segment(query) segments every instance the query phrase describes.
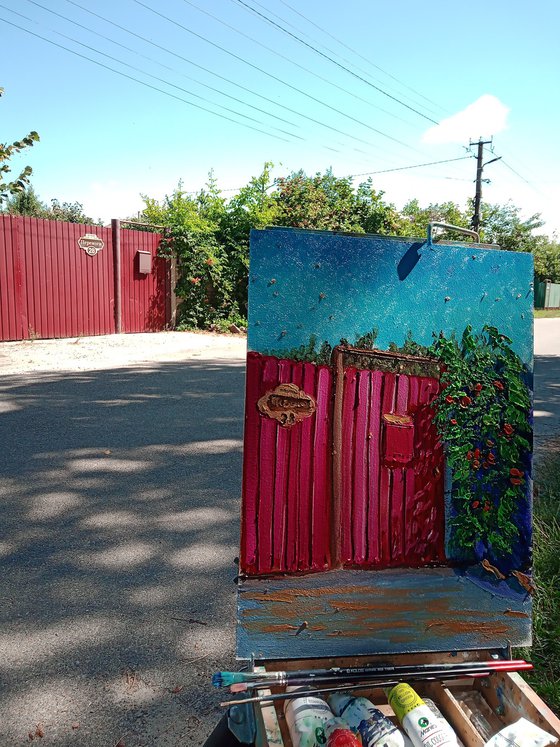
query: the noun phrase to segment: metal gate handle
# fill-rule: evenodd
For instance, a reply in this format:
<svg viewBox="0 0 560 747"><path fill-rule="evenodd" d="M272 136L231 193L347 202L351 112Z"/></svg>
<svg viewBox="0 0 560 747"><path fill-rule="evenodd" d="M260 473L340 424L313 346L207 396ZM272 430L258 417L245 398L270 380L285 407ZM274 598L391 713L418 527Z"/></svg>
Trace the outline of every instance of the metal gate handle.
<svg viewBox="0 0 560 747"><path fill-rule="evenodd" d="M440 222L429 222L427 229L427 244L430 245L432 244L432 234L433 228L437 227L456 231L475 238L477 243L480 241L479 234L475 231L452 225Z"/></svg>

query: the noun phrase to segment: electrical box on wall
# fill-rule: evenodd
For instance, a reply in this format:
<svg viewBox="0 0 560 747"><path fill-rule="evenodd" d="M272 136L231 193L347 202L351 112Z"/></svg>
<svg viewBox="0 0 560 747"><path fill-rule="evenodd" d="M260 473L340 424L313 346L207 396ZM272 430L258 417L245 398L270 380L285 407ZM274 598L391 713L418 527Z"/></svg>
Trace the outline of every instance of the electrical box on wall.
<svg viewBox="0 0 560 747"><path fill-rule="evenodd" d="M139 273L144 274L151 274L152 270L152 256L151 252L143 251L137 251L138 261L138 269Z"/></svg>

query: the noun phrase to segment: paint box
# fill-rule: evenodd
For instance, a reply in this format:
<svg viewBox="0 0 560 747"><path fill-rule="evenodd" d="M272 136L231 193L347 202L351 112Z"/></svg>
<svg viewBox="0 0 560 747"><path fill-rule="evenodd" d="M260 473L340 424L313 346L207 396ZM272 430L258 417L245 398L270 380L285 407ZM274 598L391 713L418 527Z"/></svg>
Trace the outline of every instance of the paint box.
<svg viewBox="0 0 560 747"><path fill-rule="evenodd" d="M533 257L478 244L281 229L252 231L249 283L249 313L237 645L237 657L272 670L332 666L347 662L428 662L478 660L531 643L531 518ZM482 700L502 725L523 715L560 734L553 715L517 675L494 675L460 690L438 682L422 692L435 700L468 746L485 743L460 703ZM287 744L278 709L259 709L260 744ZM366 696L381 704L382 694L368 691Z"/></svg>

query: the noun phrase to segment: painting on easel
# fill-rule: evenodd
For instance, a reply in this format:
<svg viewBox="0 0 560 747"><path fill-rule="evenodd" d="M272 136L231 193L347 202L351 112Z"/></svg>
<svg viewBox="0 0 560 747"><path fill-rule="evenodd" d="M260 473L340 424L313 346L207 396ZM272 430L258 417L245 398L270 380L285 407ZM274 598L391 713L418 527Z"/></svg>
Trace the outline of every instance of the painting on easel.
<svg viewBox="0 0 560 747"><path fill-rule="evenodd" d="M443 244L373 236L355 236L285 229L252 232L251 252L241 555L239 655L270 653L305 622L296 646L302 656L319 655L327 640L339 655L390 651L441 650L526 645L530 638L532 303L532 257L466 243Z"/></svg>

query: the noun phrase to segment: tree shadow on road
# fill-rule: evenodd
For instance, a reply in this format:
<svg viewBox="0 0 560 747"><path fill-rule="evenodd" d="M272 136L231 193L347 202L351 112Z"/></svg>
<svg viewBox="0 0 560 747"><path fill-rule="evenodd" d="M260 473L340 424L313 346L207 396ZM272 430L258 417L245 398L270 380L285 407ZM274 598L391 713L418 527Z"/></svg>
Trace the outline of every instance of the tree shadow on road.
<svg viewBox="0 0 560 747"><path fill-rule="evenodd" d="M122 736L125 746L201 744L220 716L209 683L210 672L232 663L235 610L234 561L238 546L242 436L244 363L201 362L155 364L149 367L0 379L0 419L3 435L0 459L1 562L0 597L1 744L19 744L42 722L46 744L114 745Z"/></svg>

